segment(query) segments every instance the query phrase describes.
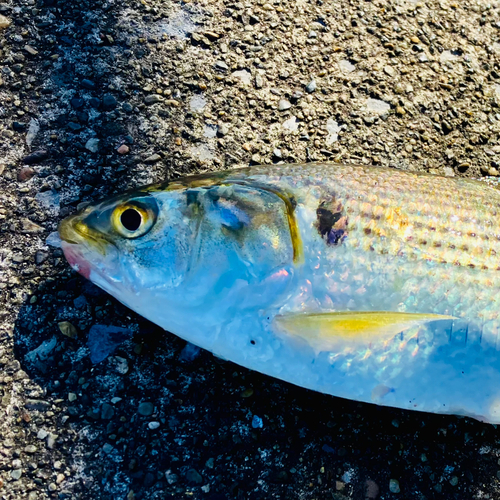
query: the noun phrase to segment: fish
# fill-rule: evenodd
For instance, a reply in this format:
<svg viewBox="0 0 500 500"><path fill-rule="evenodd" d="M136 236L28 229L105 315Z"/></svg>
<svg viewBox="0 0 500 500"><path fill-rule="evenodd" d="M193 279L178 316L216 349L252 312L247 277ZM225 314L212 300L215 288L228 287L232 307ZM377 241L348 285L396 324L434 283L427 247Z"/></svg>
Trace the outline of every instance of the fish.
<svg viewBox="0 0 500 500"><path fill-rule="evenodd" d="M91 205L62 221L59 228L63 252L71 267L140 315L186 341L234 363L304 388L365 403L432 413L467 416L487 423L500 423L500 190L481 181L439 176L387 168L326 163L261 165L190 176L148 186Z"/></svg>

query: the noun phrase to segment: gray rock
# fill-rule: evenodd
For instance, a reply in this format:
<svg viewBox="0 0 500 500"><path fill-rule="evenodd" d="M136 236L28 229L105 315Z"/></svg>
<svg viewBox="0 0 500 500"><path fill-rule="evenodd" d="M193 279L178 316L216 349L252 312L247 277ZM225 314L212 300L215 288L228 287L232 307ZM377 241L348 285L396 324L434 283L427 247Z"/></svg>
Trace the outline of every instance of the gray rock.
<svg viewBox="0 0 500 500"><path fill-rule="evenodd" d="M94 90L96 87L95 83L88 79L83 79L81 82L81 86L85 89L90 90Z"/></svg>
<svg viewBox="0 0 500 500"><path fill-rule="evenodd" d="M223 61L216 61L215 65L216 69L222 70L223 71L227 71L229 68L227 64Z"/></svg>
<svg viewBox="0 0 500 500"><path fill-rule="evenodd" d="M292 105L288 100L284 99L283 99L279 101L278 106L278 110L280 111L284 111L289 109L293 106Z"/></svg>
<svg viewBox="0 0 500 500"><path fill-rule="evenodd" d="M193 468L188 470L185 475L187 481L191 483L197 484L201 484L203 482L203 478L202 477L197 470Z"/></svg>
<svg viewBox="0 0 500 500"><path fill-rule="evenodd" d="M103 96L102 103L103 110L110 111L115 109L117 105L117 101L115 97L113 95L109 94L106 94Z"/></svg>
<svg viewBox="0 0 500 500"><path fill-rule="evenodd" d="M113 406L108 403L104 403L101 408L101 419L104 420L111 420L115 414L115 411Z"/></svg>
<svg viewBox="0 0 500 500"><path fill-rule="evenodd" d="M317 89L317 85L315 80L313 79L306 85L305 89L308 93L312 93L313 92Z"/></svg>
<svg viewBox="0 0 500 500"><path fill-rule="evenodd" d="M148 402L143 402L139 405L138 409L138 413L143 416L149 416L153 414L154 410L154 406L152 403Z"/></svg>
<svg viewBox="0 0 500 500"><path fill-rule="evenodd" d="M158 154L154 154L152 155L151 155L144 160L144 162L150 164L155 163L161 160L163 158Z"/></svg>
<svg viewBox="0 0 500 500"><path fill-rule="evenodd" d="M49 157L49 155L48 151L44 150L38 150L23 158L23 163L27 165L36 164L40 163L45 160Z"/></svg>
<svg viewBox="0 0 500 500"><path fill-rule="evenodd" d="M10 472L10 475L13 480L18 480L21 478L22 474L22 469L15 469Z"/></svg>
<svg viewBox="0 0 500 500"><path fill-rule="evenodd" d="M151 94L147 96L144 99L145 104L150 105L158 103L163 101L163 97L161 95L157 94Z"/></svg>

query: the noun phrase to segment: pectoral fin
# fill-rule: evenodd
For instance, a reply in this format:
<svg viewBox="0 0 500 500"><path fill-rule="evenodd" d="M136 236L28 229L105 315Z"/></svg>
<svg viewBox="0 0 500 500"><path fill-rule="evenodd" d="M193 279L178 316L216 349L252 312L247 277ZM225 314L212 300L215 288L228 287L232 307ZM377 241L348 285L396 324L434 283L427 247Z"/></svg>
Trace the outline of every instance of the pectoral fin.
<svg viewBox="0 0 500 500"><path fill-rule="evenodd" d="M278 331L288 336L305 340L318 352L334 349L339 346L369 345L378 342L388 341L398 334L413 327L422 325L429 322L455 319L451 316L422 313L406 313L378 311L374 312L338 312L311 314L305 313L282 315L275 317L274 323Z"/></svg>

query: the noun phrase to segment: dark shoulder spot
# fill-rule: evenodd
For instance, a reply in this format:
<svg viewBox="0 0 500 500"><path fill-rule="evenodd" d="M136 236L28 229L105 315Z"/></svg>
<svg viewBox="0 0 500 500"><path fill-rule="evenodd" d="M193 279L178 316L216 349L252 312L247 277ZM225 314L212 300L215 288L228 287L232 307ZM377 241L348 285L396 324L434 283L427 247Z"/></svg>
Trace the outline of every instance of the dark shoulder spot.
<svg viewBox="0 0 500 500"><path fill-rule="evenodd" d="M342 203L335 199L328 201L321 201L316 211L317 219L316 225L318 232L326 241L327 245L339 245L347 235L347 226L348 222L344 212Z"/></svg>

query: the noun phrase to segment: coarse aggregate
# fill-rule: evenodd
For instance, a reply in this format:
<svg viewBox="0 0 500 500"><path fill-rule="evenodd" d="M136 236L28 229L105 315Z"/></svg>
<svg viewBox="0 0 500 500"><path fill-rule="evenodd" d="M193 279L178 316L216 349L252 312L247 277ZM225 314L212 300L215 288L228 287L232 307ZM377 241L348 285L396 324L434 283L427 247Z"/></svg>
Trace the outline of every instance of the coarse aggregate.
<svg viewBox="0 0 500 500"><path fill-rule="evenodd" d="M251 499L495 499L500 497L500 434L496 427L469 419L400 411L324 396L262 376L196 349L137 316L68 268L54 234L61 219L86 203L138 185L190 173L258 163L329 161L369 164L475 178L500 176L500 9L499 1L271 0L243 1L221 0L12 0L0 4L0 441L0 499L90 499ZM112 356L95 365L90 362L86 337L92 326L128 328L133 334Z"/></svg>

